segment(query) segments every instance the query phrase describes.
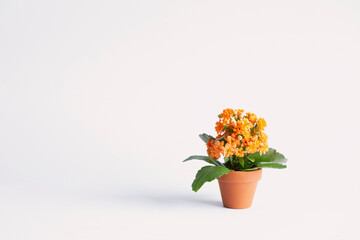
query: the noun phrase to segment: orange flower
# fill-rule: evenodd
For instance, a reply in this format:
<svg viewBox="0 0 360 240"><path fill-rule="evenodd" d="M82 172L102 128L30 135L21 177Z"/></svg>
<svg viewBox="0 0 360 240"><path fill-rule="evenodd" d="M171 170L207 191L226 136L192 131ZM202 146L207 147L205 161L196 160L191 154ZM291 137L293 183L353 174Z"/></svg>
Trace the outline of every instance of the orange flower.
<svg viewBox="0 0 360 240"><path fill-rule="evenodd" d="M260 130L264 130L264 129L267 125L265 120L262 118L260 118L257 123L258 125Z"/></svg>
<svg viewBox="0 0 360 240"><path fill-rule="evenodd" d="M220 122L216 122L216 124L215 128L216 132L221 132L223 129L223 124L219 121Z"/></svg>
<svg viewBox="0 0 360 240"><path fill-rule="evenodd" d="M224 142L216 141L212 139L210 139L207 143L207 152L209 157L215 160L221 157L221 155L224 151Z"/></svg>
<svg viewBox="0 0 360 240"><path fill-rule="evenodd" d="M245 153L253 153L257 152L264 153L268 150L267 137L263 131L266 126L266 121L262 118L258 119L255 114L248 112L244 115L244 110L240 109L224 109L222 113L218 115L219 119L216 123L215 129L218 135L217 138L226 137L223 139L227 142L221 142L217 141L213 142L208 141L208 152L209 156L216 159L220 157L220 154L224 154L227 157L233 155L243 157ZM219 142L216 148L216 142Z"/></svg>
<svg viewBox="0 0 360 240"><path fill-rule="evenodd" d="M257 116L253 113L247 112L246 115L247 113L247 117L252 124L255 124L257 121Z"/></svg>

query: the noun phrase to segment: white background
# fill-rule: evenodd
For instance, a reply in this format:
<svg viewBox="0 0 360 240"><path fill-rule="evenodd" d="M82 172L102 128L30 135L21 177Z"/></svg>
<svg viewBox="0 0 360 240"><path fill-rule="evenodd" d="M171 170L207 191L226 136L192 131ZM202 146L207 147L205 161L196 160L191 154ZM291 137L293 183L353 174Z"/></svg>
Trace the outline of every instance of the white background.
<svg viewBox="0 0 360 240"><path fill-rule="evenodd" d="M242 1L14 1L0 0L0 240L91 239L223 239L231 237L238 239L360 239L359 227L360 201L359 156L360 4L358 0L309 1L282 0ZM266 119L270 146L285 154L289 160L287 170L265 169L257 190L253 206L246 210L223 209L217 182L208 183L197 193L191 192L191 183L202 162L181 163L189 155L206 154L205 144L197 137L199 133L215 134L214 125L222 108L243 108Z"/></svg>

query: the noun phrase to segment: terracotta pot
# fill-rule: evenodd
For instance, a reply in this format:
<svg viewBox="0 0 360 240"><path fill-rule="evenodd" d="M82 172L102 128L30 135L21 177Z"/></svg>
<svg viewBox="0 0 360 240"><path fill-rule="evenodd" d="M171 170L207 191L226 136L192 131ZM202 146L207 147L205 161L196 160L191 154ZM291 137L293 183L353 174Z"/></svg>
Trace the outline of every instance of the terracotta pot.
<svg viewBox="0 0 360 240"><path fill-rule="evenodd" d="M252 204L253 199L256 189L258 181L261 179L262 173L262 169L247 172L241 171L232 171L225 175L219 178L218 179L220 189L223 203L224 207L230 208L239 209L249 208Z"/></svg>

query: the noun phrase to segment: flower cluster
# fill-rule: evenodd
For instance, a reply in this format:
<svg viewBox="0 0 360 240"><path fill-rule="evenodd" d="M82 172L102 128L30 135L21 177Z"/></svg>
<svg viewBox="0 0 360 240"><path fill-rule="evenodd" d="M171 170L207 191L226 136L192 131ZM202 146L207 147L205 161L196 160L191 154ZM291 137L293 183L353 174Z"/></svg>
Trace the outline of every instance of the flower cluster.
<svg viewBox="0 0 360 240"><path fill-rule="evenodd" d="M265 153L268 149L267 140L267 136L263 131L266 126L266 121L262 118L258 118L255 114L248 112L244 114L244 110L238 109L235 110L231 109L226 109L218 116L219 120L216 124L215 129L218 135L214 141L214 139L210 139L207 144L208 149L207 151L209 156L214 160L220 158L221 154L227 157L234 155L242 158L245 154L258 152L261 154Z"/></svg>
<svg viewBox="0 0 360 240"><path fill-rule="evenodd" d="M207 152L209 157L215 160L221 157L220 153L224 153L224 142L222 141L216 141L212 139L210 139L207 143Z"/></svg>

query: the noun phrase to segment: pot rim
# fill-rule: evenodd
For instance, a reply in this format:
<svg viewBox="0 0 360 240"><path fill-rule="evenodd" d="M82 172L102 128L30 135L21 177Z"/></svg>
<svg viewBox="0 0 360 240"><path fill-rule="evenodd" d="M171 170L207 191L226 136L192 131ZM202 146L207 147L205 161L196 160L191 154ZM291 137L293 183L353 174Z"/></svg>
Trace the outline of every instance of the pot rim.
<svg viewBox="0 0 360 240"><path fill-rule="evenodd" d="M220 182L237 183L256 182L260 180L262 175L262 168L252 171L230 171L229 173L222 176L216 179Z"/></svg>
<svg viewBox="0 0 360 240"><path fill-rule="evenodd" d="M248 173L260 171L263 169L261 168L258 169L249 171L240 171L232 170L229 172L237 172L235 173L240 172L244 172Z"/></svg>

